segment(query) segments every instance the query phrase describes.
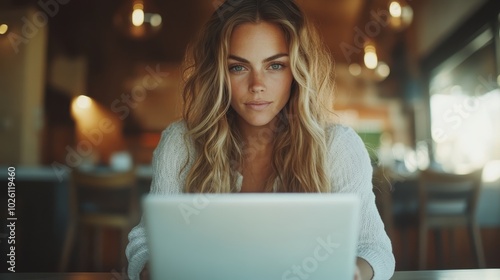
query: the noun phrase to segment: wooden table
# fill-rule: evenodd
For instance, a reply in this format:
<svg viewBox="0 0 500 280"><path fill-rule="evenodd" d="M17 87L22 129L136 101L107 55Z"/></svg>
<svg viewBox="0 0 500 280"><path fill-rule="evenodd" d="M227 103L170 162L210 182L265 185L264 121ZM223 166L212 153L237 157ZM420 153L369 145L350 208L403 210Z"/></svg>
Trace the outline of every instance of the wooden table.
<svg viewBox="0 0 500 280"><path fill-rule="evenodd" d="M391 280L455 280L496 280L500 279L500 269L473 269L469 270L447 270L425 271L404 271L396 272ZM0 275L0 279L7 280L127 280L127 277L118 273L4 273Z"/></svg>
<svg viewBox="0 0 500 280"><path fill-rule="evenodd" d="M472 269L468 270L438 270L416 271L400 271L395 273L391 280L445 280L496 280L500 279L500 269Z"/></svg>

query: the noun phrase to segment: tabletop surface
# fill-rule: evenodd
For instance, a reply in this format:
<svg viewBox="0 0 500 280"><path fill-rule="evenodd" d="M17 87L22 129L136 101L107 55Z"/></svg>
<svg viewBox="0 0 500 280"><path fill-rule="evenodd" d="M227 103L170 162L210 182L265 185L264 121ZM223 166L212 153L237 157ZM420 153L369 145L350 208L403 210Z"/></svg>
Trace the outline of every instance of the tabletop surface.
<svg viewBox="0 0 500 280"><path fill-rule="evenodd" d="M471 269L469 270L438 270L416 271L399 271L395 273L391 280L435 280L473 280L477 279L482 280L496 280L500 279L500 269Z"/></svg>
<svg viewBox="0 0 500 280"><path fill-rule="evenodd" d="M412 271L399 271L395 273L391 280L446 280L472 280L476 279L485 280L496 280L500 279L500 269L472 269L470 270L444 270ZM114 272L116 273L6 273L0 274L0 278L4 280L85 280L127 280L126 275Z"/></svg>

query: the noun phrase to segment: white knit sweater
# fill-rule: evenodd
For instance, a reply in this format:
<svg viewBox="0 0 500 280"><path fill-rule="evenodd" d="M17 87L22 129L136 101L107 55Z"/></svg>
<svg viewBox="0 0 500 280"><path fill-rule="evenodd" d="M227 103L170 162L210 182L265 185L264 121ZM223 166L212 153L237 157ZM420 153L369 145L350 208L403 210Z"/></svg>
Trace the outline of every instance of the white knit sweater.
<svg viewBox="0 0 500 280"><path fill-rule="evenodd" d="M394 271L395 263L391 243L386 233L375 203L375 198L372 188L372 169L367 151L359 136L352 129L339 125L334 125L327 132L329 153L328 158L330 166L329 175L336 192L357 194L361 200L361 218L360 233L357 251L357 256L363 258L374 268L374 280L389 280ZM188 148L192 155L195 147L186 147L183 138L186 128L184 122L179 121L172 124L163 132L159 143L153 154L153 176L150 193L168 195L182 192L189 165L180 175L178 174L186 161ZM146 236L143 219L129 234L129 242L126 252L129 263L128 271L130 279L139 279L139 275L149 258L149 254L146 242ZM241 188L242 178L238 178L236 189Z"/></svg>

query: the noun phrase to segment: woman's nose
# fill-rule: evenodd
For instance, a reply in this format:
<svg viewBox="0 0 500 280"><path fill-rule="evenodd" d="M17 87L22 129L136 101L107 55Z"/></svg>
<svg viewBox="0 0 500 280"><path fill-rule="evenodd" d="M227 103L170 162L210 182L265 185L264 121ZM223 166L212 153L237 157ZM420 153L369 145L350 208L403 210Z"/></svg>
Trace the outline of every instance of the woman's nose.
<svg viewBox="0 0 500 280"><path fill-rule="evenodd" d="M257 72L252 73L252 77L251 78L249 91L252 93L257 93L264 92L265 90L265 85L263 79L262 74L256 71Z"/></svg>

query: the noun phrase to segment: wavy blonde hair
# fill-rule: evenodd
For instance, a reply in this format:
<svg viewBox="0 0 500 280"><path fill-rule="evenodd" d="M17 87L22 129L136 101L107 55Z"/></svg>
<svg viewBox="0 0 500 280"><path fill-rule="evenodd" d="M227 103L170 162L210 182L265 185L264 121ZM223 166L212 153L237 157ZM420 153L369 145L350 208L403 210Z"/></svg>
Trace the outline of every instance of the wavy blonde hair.
<svg viewBox="0 0 500 280"><path fill-rule="evenodd" d="M326 169L327 141L325 131L327 120L324 114L332 109L333 81L333 63L316 31L306 19L302 12L292 0L230 0L221 5L208 21L196 42L188 49L185 65L186 78L183 93L184 107L183 116L187 126L186 141L192 141L196 153L193 157L193 163L187 175L184 191L190 193L221 193L234 192L237 178L237 171L248 151L241 139L235 119L236 114L230 106L231 90L229 83L227 60L229 53L229 44L231 35L236 26L246 23L257 23L263 21L279 25L284 32L289 48L290 65L293 77L290 99L278 116L277 126L271 132L273 136L272 173L267 182L265 191L271 192L276 182L278 192L331 192L330 182Z"/></svg>

